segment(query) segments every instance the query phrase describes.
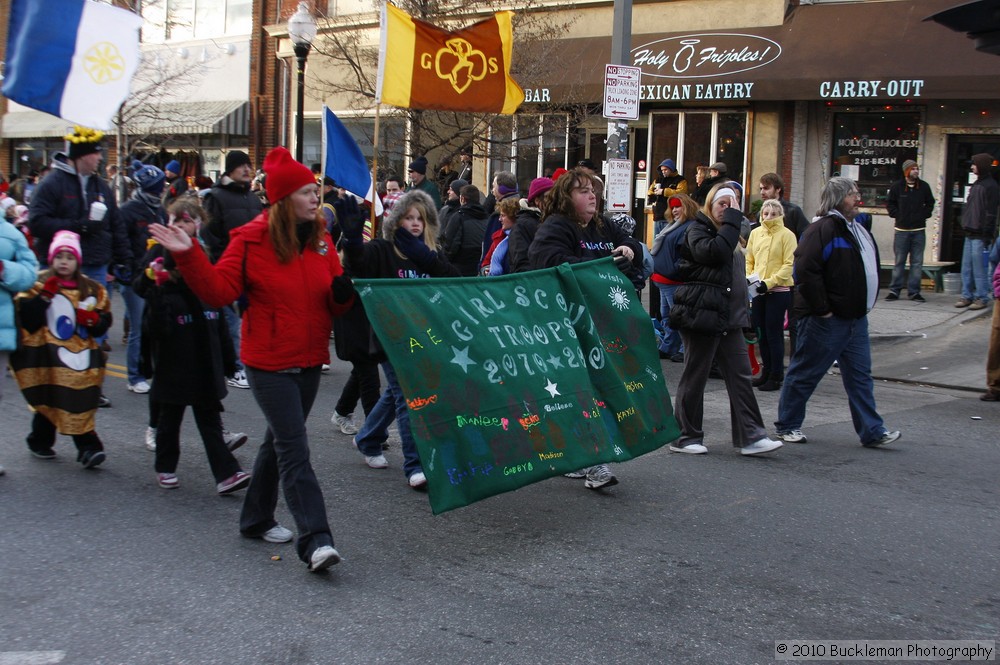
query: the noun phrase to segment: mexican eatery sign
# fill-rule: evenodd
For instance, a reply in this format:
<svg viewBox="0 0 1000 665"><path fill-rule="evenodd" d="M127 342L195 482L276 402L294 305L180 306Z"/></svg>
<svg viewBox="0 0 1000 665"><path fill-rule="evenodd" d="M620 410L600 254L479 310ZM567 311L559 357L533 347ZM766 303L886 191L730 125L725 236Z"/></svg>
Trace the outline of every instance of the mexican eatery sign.
<svg viewBox="0 0 1000 665"><path fill-rule="evenodd" d="M747 71L770 64L779 58L782 51L781 46L775 41L757 35L729 33L707 33L676 36L650 42L632 49L633 65L640 68L645 76L668 78L706 78L730 75Z"/></svg>

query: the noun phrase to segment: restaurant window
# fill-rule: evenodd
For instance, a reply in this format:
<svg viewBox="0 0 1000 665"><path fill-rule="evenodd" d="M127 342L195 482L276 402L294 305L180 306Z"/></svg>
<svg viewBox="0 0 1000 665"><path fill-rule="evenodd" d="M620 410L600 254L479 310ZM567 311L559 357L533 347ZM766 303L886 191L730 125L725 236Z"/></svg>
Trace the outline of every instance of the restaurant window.
<svg viewBox="0 0 1000 665"><path fill-rule="evenodd" d="M651 178L658 174L658 164L668 157L678 163L678 170L687 179L690 191L695 191L697 166L707 166L718 161L726 163L728 176L739 183L744 181L746 146L746 112L706 112L694 111L690 112L664 112L651 114L650 122L649 161Z"/></svg>
<svg viewBox="0 0 1000 665"><path fill-rule="evenodd" d="M510 171L516 174L520 190L524 195L532 180L566 166L569 147L567 130L568 116L561 114L538 115L526 114L512 117L500 116L493 120L490 129L488 146L489 176L490 182L497 171Z"/></svg>
<svg viewBox="0 0 1000 665"><path fill-rule="evenodd" d="M902 178L901 164L907 160L917 160L920 144L921 114L917 112L901 112L881 111L864 113L850 112L835 113L833 119L833 143L831 172L835 175L843 175L857 180L864 207L884 207L889 187L896 181Z"/></svg>

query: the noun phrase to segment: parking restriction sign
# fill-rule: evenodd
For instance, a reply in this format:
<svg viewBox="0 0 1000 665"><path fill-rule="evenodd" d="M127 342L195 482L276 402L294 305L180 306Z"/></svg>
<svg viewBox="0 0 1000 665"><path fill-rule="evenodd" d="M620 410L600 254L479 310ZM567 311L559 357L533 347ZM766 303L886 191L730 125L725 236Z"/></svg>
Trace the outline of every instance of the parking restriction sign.
<svg viewBox="0 0 1000 665"><path fill-rule="evenodd" d="M627 159L608 159L606 172L607 180L605 187L606 206L607 212L629 212L631 208L632 188L632 162Z"/></svg>
<svg viewBox="0 0 1000 665"><path fill-rule="evenodd" d="M605 118L623 120L627 119L638 120L641 72L640 68L619 65L607 64L604 88L604 107L603 114Z"/></svg>

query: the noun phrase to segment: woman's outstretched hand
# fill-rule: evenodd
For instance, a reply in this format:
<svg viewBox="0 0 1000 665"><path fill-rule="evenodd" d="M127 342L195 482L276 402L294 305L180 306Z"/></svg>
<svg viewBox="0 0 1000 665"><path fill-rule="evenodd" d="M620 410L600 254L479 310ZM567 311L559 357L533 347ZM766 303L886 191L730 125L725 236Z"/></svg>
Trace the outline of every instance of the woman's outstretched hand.
<svg viewBox="0 0 1000 665"><path fill-rule="evenodd" d="M172 226L166 226L159 224L150 224L147 231L167 250L173 252L182 252L192 247L193 243L191 237L184 231L178 227Z"/></svg>

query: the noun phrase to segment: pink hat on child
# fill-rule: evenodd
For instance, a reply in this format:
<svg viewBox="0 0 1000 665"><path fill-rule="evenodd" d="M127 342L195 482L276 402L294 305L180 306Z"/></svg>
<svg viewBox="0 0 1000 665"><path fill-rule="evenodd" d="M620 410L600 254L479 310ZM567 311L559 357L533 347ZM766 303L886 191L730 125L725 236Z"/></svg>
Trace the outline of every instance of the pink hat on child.
<svg viewBox="0 0 1000 665"><path fill-rule="evenodd" d="M82 255L79 235L70 231L63 230L57 232L54 236L49 248L48 255L48 263L51 264L56 254L60 251L68 251L76 257L78 263L82 265Z"/></svg>

